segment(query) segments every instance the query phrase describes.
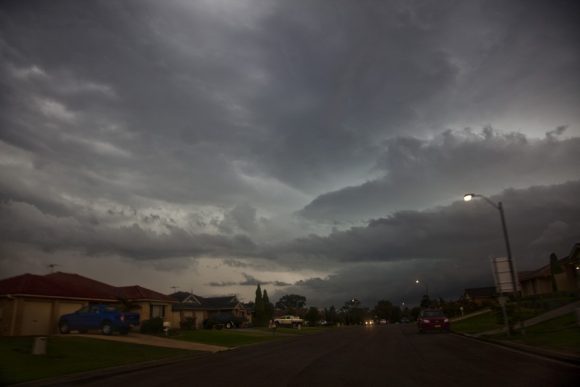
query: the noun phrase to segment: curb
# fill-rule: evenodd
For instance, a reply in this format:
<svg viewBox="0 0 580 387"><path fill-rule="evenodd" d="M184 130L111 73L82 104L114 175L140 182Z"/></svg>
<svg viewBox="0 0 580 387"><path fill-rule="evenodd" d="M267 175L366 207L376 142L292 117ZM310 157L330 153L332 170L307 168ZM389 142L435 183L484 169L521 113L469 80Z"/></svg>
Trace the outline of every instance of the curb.
<svg viewBox="0 0 580 387"><path fill-rule="evenodd" d="M536 347L522 344L512 343L500 340L481 337L473 335L456 332L452 332L453 334L467 338L492 344L508 348L522 352L539 356L546 358L563 362L577 366L580 366L580 356Z"/></svg>
<svg viewBox="0 0 580 387"><path fill-rule="evenodd" d="M112 376L140 371L140 370L161 367L167 365L188 361L196 358L213 355L210 353L200 353L193 355L189 355L176 358L156 360L106 368L72 374L64 376L35 380L11 385L17 387L29 387L52 386L58 386L68 384L77 384L80 382L86 382Z"/></svg>

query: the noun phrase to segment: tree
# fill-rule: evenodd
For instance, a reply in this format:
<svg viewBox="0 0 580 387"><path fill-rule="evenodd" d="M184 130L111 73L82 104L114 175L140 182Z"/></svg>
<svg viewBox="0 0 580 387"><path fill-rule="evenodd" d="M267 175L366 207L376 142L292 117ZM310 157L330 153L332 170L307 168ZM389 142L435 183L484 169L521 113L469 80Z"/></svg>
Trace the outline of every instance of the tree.
<svg viewBox="0 0 580 387"><path fill-rule="evenodd" d="M325 320L326 320L328 324L333 325L337 323L338 321L338 316L335 308L333 304L329 309L325 309L324 314Z"/></svg>
<svg viewBox="0 0 580 387"><path fill-rule="evenodd" d="M317 324L319 322L320 318L320 314L317 308L315 307L310 307L307 312L305 316L305 320L312 326Z"/></svg>
<svg viewBox="0 0 580 387"><path fill-rule="evenodd" d="M423 308L427 308L431 306L431 301L430 297L426 294L424 295L423 296L420 305Z"/></svg>
<svg viewBox="0 0 580 387"><path fill-rule="evenodd" d="M368 309L364 309L360 306L361 304L359 300L353 297L351 300L345 302L344 306L341 309L341 314L343 315L344 321L347 325L354 324L362 324L365 317L365 313L368 312Z"/></svg>
<svg viewBox="0 0 580 387"><path fill-rule="evenodd" d="M262 326L266 323L265 316L265 309L263 297L260 285L258 284L255 294L255 304L254 321L254 325L258 326Z"/></svg>
<svg viewBox="0 0 580 387"><path fill-rule="evenodd" d="M271 320L273 318L274 308L273 304L269 301L268 293L267 293L266 289L264 289L262 298L264 306L264 321L267 322Z"/></svg>
<svg viewBox="0 0 580 387"><path fill-rule="evenodd" d="M288 313L295 313L297 309L303 308L306 304L306 297L300 295L292 294L282 296L276 304L276 308L282 309Z"/></svg>
<svg viewBox="0 0 580 387"><path fill-rule="evenodd" d="M393 320L393 305L390 301L386 300L382 300L378 302L374 308L373 312L379 319Z"/></svg>

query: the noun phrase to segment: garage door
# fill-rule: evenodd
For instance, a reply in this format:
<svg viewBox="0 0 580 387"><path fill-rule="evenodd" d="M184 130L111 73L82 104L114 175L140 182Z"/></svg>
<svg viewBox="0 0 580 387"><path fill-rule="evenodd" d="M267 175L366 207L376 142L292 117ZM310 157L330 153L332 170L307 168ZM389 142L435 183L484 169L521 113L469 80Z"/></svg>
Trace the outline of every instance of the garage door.
<svg viewBox="0 0 580 387"><path fill-rule="evenodd" d="M24 302L23 307L22 335L46 335L50 334L52 302Z"/></svg>

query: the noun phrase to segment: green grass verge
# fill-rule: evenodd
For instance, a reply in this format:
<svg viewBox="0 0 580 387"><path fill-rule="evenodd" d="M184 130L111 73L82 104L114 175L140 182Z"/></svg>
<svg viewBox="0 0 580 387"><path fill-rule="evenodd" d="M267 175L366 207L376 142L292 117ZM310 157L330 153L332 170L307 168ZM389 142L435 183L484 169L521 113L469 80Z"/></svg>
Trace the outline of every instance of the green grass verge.
<svg viewBox="0 0 580 387"><path fill-rule="evenodd" d="M47 344L47 355L31 355L34 337L1 337L0 342L0 385L4 385L44 378L61 376L74 373L109 367L173 357L187 356L192 351L147 346L76 337L49 337Z"/></svg>
<svg viewBox="0 0 580 387"><path fill-rule="evenodd" d="M519 334L508 337L504 334L491 337L493 338L548 349L566 352L580 356L580 327L576 322L576 318L574 312L527 328L524 335Z"/></svg>
<svg viewBox="0 0 580 387"><path fill-rule="evenodd" d="M259 343L286 338L298 335L311 334L321 332L330 328L305 327L299 330L290 328L277 328L274 333L273 329L263 328L241 329L226 330L228 329L214 330L208 330L204 329L189 331L181 331L178 335L170 337L175 339L227 347L235 347Z"/></svg>
<svg viewBox="0 0 580 387"><path fill-rule="evenodd" d="M456 332L472 334L482 332L504 327L502 324L498 324L496 315L492 310L490 312L461 320L451 323L451 329Z"/></svg>

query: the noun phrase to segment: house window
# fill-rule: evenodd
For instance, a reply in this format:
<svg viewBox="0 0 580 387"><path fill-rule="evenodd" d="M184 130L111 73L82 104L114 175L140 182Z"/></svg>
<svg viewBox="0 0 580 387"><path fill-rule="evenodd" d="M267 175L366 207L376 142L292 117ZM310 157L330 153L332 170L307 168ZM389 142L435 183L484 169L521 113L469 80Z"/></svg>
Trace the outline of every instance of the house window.
<svg viewBox="0 0 580 387"><path fill-rule="evenodd" d="M165 305L155 305L151 304L150 307L150 317L153 318L158 318L156 317L164 318L165 316Z"/></svg>

